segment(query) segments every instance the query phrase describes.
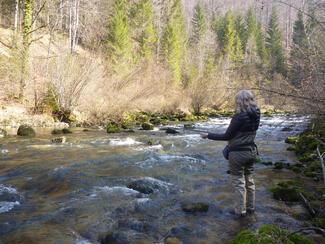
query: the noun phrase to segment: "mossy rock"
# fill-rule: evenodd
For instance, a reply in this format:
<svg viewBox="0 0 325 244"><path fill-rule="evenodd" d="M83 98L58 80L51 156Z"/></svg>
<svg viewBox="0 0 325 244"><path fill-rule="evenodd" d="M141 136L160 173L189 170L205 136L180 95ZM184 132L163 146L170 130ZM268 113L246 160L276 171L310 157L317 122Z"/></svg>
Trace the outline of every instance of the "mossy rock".
<svg viewBox="0 0 325 244"><path fill-rule="evenodd" d="M182 243L178 238L174 237L168 237L164 242L164 244L181 244Z"/></svg>
<svg viewBox="0 0 325 244"><path fill-rule="evenodd" d="M51 133L52 135L56 135L63 134L63 131L60 129L53 129Z"/></svg>
<svg viewBox="0 0 325 244"><path fill-rule="evenodd" d="M209 204L202 202L193 202L195 203L189 202L185 202L181 204L181 207L183 211L189 213L206 212L209 210Z"/></svg>
<svg viewBox="0 0 325 244"><path fill-rule="evenodd" d="M154 117L150 119L150 123L154 124L155 125L160 125L162 120L161 119L160 117Z"/></svg>
<svg viewBox="0 0 325 244"><path fill-rule="evenodd" d="M73 132L68 128L64 128L63 130L62 128L62 133L65 134L72 134Z"/></svg>
<svg viewBox="0 0 325 244"><path fill-rule="evenodd" d="M36 134L35 130L31 127L27 125L22 125L18 128L17 135L19 136L30 137L34 137Z"/></svg>
<svg viewBox="0 0 325 244"><path fill-rule="evenodd" d="M294 136L290 136L285 139L285 143L290 144L296 144L297 140L298 142L298 137Z"/></svg>
<svg viewBox="0 0 325 244"><path fill-rule="evenodd" d="M263 225L257 231L246 230L239 232L234 239L235 240L230 241L230 244L257 244L255 243L264 244L312 244L313 242L307 238L301 235L297 234L291 234L286 230L274 225Z"/></svg>
<svg viewBox="0 0 325 244"><path fill-rule="evenodd" d="M296 202L300 201L299 191L298 187L293 184L295 183L289 182L280 182L282 183L278 183L274 188L273 186L270 190L273 194L273 198L277 200L280 200L288 202Z"/></svg>
<svg viewBox="0 0 325 244"><path fill-rule="evenodd" d="M154 125L150 123L146 122L144 124L143 122L141 126L143 130L153 130L154 129Z"/></svg>
<svg viewBox="0 0 325 244"><path fill-rule="evenodd" d="M121 128L120 127L117 123L113 122L109 122L111 123L108 123L106 129L107 133L111 134L113 133L117 133L121 132Z"/></svg>
<svg viewBox="0 0 325 244"><path fill-rule="evenodd" d="M195 127L195 125L193 124L184 124L184 129L194 129Z"/></svg>
<svg viewBox="0 0 325 244"><path fill-rule="evenodd" d="M3 138L7 136L7 134L6 130L2 129L0 129L0 138Z"/></svg>

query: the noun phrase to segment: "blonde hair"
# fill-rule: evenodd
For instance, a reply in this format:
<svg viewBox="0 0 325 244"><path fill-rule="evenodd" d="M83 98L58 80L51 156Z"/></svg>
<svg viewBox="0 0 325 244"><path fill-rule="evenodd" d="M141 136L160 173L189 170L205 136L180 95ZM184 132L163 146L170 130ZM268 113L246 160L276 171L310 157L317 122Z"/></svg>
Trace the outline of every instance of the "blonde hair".
<svg viewBox="0 0 325 244"><path fill-rule="evenodd" d="M246 112L252 112L253 110L257 108L257 104L255 100L255 98L252 92L248 90L242 90L238 92L235 99L236 107L236 111L237 113Z"/></svg>

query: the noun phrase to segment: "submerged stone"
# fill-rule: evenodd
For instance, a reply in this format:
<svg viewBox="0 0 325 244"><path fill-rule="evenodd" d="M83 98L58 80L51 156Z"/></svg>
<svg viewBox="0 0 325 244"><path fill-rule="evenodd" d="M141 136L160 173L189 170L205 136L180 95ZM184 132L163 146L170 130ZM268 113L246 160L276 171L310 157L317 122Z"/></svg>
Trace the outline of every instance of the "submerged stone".
<svg viewBox="0 0 325 244"><path fill-rule="evenodd" d="M166 130L166 134L178 134L179 132L175 129L171 128L167 128Z"/></svg>
<svg viewBox="0 0 325 244"><path fill-rule="evenodd" d="M65 134L70 134L73 132L69 129L67 128L63 128L65 129L62 129L62 133Z"/></svg>
<svg viewBox="0 0 325 244"><path fill-rule="evenodd" d="M185 212L189 213L206 212L209 210L209 204L202 202L183 202L181 205L182 210Z"/></svg>
<svg viewBox="0 0 325 244"><path fill-rule="evenodd" d="M164 244L181 244L182 243L178 238L174 237L169 237L165 239Z"/></svg>
<svg viewBox="0 0 325 244"><path fill-rule="evenodd" d="M51 133L52 135L56 135L61 134L63 133L61 129L53 129Z"/></svg>
<svg viewBox="0 0 325 244"><path fill-rule="evenodd" d="M62 136L64 137L54 138L52 139L51 142L57 144L64 144L66 141L66 137Z"/></svg>
<svg viewBox="0 0 325 244"><path fill-rule="evenodd" d="M27 125L21 125L18 129L17 134L18 136L33 137L37 134L36 133L35 130L31 127Z"/></svg>

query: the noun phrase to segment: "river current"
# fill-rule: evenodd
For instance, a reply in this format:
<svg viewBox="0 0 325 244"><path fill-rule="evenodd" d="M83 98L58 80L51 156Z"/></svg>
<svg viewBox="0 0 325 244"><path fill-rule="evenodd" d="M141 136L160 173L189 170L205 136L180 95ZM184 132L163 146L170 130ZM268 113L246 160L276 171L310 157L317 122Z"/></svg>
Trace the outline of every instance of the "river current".
<svg viewBox="0 0 325 244"><path fill-rule="evenodd" d="M185 243L224 243L234 237L237 232L246 228L255 228L263 224L275 224L294 230L299 228L305 224L288 210L284 203L273 200L268 188L273 184L296 177L293 173L285 170L277 171L261 164L257 164L255 174L257 189L257 211L253 217L238 220L230 213L235 200L227 172L228 164L221 154L226 142L202 140L197 132L184 130L181 125L174 125L181 132L176 135L167 135L160 127L154 131L142 131L138 130L134 133L124 133L109 135L103 130L93 130L86 132L81 129L68 136L66 144L51 144L50 130L38 130L37 137L32 139L24 139L13 136L0 140L0 243L98 243L99 239L108 233L112 233L123 243L160 243L168 236L176 236ZM287 136L297 134L307 127L308 118L282 115L269 118L262 118L256 141L263 161L294 163L296 159L293 153L285 149L289 146L283 142ZM213 132L223 132L231 120L224 118L219 118L196 124L196 128ZM180 205L185 201L200 201L209 203L209 212L192 214L183 212ZM127 187L129 183L140 179L155 186L154 193L144 194Z"/></svg>

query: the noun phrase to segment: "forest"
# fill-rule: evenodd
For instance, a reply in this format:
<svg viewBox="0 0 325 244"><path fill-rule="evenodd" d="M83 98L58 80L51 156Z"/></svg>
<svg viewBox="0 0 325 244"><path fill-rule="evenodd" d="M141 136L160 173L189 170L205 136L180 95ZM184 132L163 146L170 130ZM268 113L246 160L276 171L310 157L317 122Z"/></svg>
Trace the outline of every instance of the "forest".
<svg viewBox="0 0 325 244"><path fill-rule="evenodd" d="M1 90L0 99L5 105L12 102L22 104L35 113L70 114L77 112L81 120L100 123L129 112L140 111L161 111L165 112L181 110L198 114L209 108L220 110L230 108L234 92L240 88L252 89L257 93L261 104L267 108L322 114L324 109L324 3L320 1L249 1L228 1L224 4L220 1L183 1L179 0L163 1L156 0L126 1L90 1L74 0L46 1L35 0L25 1L11 1L1 0L0 23L2 27L0 39L1 56L0 63Z"/></svg>

